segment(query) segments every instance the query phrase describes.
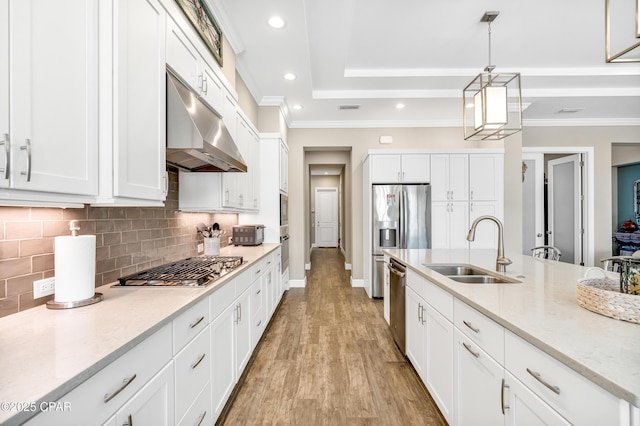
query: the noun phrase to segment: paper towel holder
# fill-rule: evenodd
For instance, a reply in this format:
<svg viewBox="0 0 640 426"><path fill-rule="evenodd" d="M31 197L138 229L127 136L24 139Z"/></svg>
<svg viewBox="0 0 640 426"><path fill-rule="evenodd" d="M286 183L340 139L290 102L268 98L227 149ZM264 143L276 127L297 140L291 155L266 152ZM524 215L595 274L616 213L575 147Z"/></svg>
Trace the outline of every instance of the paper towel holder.
<svg viewBox="0 0 640 426"><path fill-rule="evenodd" d="M49 309L66 309L80 307L89 305L97 303L103 300L103 294L96 292L92 297L85 299L76 301L64 302L58 302L54 300L51 300L46 303L46 307ZM78 236L78 232L80 229L79 221L75 220L71 220L69 224L69 228L72 236Z"/></svg>

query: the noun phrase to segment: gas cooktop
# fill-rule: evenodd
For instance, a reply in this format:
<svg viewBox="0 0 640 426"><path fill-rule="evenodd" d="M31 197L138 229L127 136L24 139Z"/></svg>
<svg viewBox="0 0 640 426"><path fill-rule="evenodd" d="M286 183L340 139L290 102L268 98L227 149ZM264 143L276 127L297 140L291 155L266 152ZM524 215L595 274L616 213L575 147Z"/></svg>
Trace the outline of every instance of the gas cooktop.
<svg viewBox="0 0 640 426"><path fill-rule="evenodd" d="M211 284L215 281L243 263L243 256L203 256L199 257L193 257L159 266L132 274L118 279L119 283L112 287L131 287L135 286L144 287L204 287Z"/></svg>

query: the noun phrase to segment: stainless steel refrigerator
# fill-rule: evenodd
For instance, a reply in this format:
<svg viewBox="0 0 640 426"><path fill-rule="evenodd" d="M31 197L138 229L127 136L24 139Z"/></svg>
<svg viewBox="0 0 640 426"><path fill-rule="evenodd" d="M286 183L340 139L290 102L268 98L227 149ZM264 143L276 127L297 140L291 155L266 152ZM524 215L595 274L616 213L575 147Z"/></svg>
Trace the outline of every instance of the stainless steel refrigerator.
<svg viewBox="0 0 640 426"><path fill-rule="evenodd" d="M419 249L431 248L431 197L429 184L386 185L373 185L372 192L373 262L373 276L372 297L379 298L383 296L384 263L382 249L388 248Z"/></svg>

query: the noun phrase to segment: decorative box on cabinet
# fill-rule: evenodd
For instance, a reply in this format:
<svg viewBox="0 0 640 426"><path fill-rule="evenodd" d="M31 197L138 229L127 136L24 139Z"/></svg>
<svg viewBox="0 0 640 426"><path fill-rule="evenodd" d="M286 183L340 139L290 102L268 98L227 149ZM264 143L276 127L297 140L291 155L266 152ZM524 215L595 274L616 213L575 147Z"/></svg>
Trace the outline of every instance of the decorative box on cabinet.
<svg viewBox="0 0 640 426"><path fill-rule="evenodd" d="M59 4L55 2L28 2L15 0L5 1L0 4L0 19L5 21L4 30L0 36L0 88L3 94L0 102L0 189L0 199L1 204L49 204L90 203L98 193L98 65L98 0L76 0ZM65 22L65 31L60 31L60 22ZM51 66L52 62L65 66Z"/></svg>

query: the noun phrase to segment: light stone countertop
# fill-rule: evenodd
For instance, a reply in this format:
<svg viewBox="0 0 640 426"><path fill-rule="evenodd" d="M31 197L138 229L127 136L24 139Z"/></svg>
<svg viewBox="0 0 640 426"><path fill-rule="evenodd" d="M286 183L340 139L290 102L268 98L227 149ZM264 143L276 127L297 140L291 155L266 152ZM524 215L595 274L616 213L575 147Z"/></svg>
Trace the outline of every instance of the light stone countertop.
<svg viewBox="0 0 640 426"><path fill-rule="evenodd" d="M104 294L104 300L94 305L64 310L48 310L44 305L8 316L0 319L0 403L31 403L52 402L57 400L149 336L204 297L209 296L231 279L246 269L253 263L278 248L280 244L264 244L256 247L226 247L221 250L221 255L242 255L245 263L206 288L111 288L114 283L99 287L96 291ZM6 425L21 424L35 413L9 411L0 404L0 424Z"/></svg>
<svg viewBox="0 0 640 426"><path fill-rule="evenodd" d="M508 266L506 275L523 282L512 284L464 284L453 281L427 268L422 264L449 263L462 263L474 265L495 273L496 250L411 250L387 249L385 253L396 259L530 343L537 347L616 396L629 402L636 407L640 407L640 325L614 319L591 312L578 306L576 299L576 283L589 268L570 264L539 259L528 256L507 253L514 263Z"/></svg>

